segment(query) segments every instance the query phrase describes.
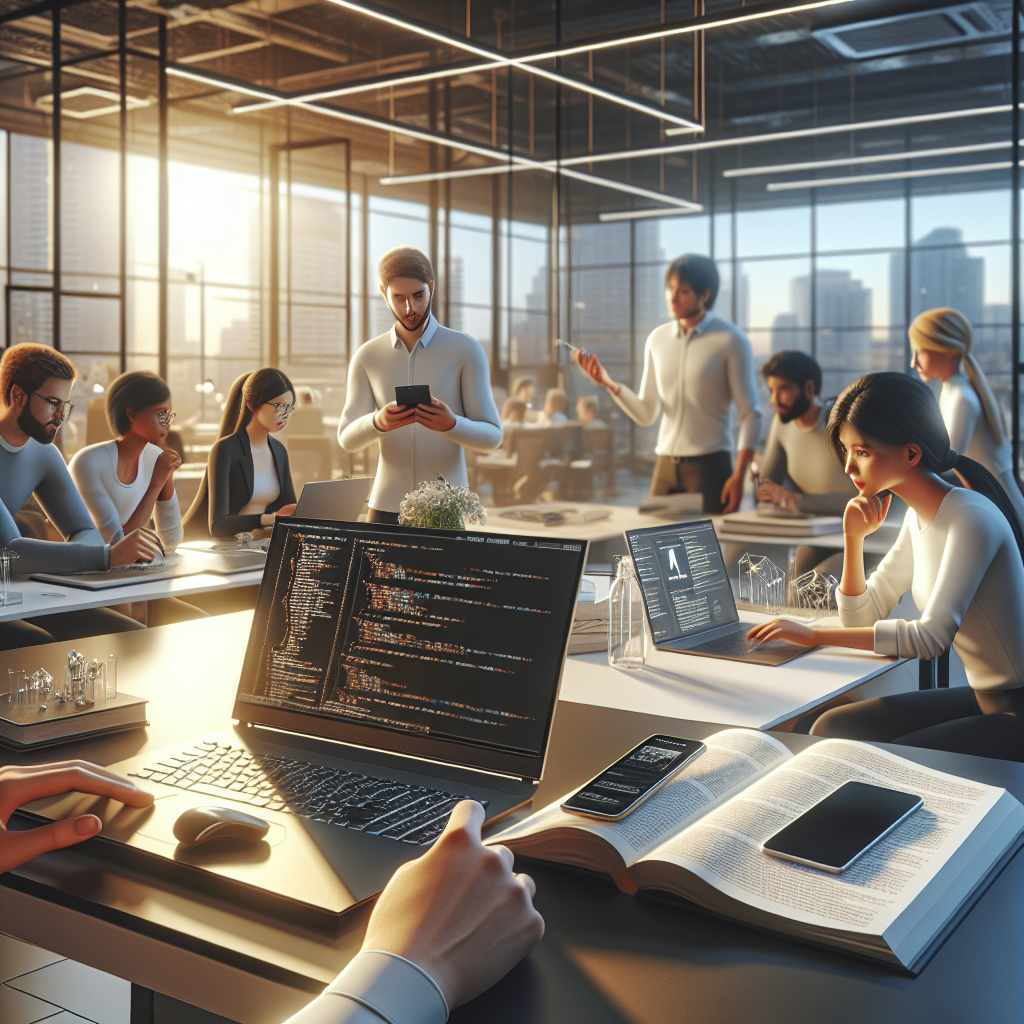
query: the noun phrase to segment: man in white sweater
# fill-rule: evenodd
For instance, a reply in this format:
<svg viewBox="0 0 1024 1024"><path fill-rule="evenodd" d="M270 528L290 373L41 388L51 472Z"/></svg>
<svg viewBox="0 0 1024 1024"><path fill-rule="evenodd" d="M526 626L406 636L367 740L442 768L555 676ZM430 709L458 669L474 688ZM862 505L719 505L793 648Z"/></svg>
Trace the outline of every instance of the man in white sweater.
<svg viewBox="0 0 1024 1024"><path fill-rule="evenodd" d="M502 435L500 417L492 396L488 362L481 346L472 337L441 326L430 312L434 288L434 273L428 257L417 249L402 246L387 251L378 263L379 289L397 321L391 331L368 341L356 351L350 364L346 402L339 425L339 442L344 450L355 453L379 441L381 458L369 502L371 522L397 523L400 503L407 493L440 474L452 485L466 486L468 479L463 447L485 452L500 446ZM425 384L430 387L431 403L411 407L399 406L394 399L396 385Z"/></svg>
<svg viewBox="0 0 1024 1024"><path fill-rule="evenodd" d="M644 372L638 394L611 378L595 356L577 348L573 358L594 381L606 388L618 406L640 426L650 426L664 409L655 452L657 457L650 494L702 493L704 513L732 512L739 508L745 475L759 437L760 419L751 344L740 329L710 312L719 291L719 275L713 260L697 255L684 255L671 264L666 275L666 302L674 320L655 329L646 340ZM735 469L731 457L730 408L735 405L740 426Z"/></svg>

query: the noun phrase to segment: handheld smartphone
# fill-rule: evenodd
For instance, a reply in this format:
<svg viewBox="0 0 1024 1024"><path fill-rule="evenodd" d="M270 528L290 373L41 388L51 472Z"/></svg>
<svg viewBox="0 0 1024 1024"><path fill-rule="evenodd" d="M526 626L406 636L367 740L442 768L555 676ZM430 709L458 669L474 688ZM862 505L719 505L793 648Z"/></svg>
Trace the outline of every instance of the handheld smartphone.
<svg viewBox="0 0 1024 1024"><path fill-rule="evenodd" d="M859 782L848 782L820 801L763 843L760 849L769 855L836 874L844 873L862 856L923 805L919 796Z"/></svg>
<svg viewBox="0 0 1024 1024"><path fill-rule="evenodd" d="M431 395L429 385L423 384L395 386L395 399L398 406L411 407L431 404Z"/></svg>
<svg viewBox="0 0 1024 1024"><path fill-rule="evenodd" d="M575 793L562 802L561 807L568 812L605 821L616 821L623 818L639 806L674 776L677 772L705 751L704 742L663 735L654 735L641 743Z"/></svg>

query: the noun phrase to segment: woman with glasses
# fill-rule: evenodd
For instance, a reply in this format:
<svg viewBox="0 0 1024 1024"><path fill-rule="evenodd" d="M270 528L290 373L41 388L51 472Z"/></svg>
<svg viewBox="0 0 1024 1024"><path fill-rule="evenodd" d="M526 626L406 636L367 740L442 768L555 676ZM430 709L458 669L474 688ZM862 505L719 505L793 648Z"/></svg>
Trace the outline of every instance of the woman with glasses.
<svg viewBox="0 0 1024 1024"><path fill-rule="evenodd" d="M79 451L69 463L70 472L95 524L108 543L113 543L153 520L164 551L173 551L182 540L182 524L179 503L174 489L173 472L182 464L179 455L166 446L174 415L169 387L160 377L146 370L123 373L109 385L106 396L106 414L109 427L117 439L89 446Z"/></svg>
<svg viewBox="0 0 1024 1024"><path fill-rule="evenodd" d="M207 471L196 498L185 519L185 533L190 538L208 534L218 538L229 538L241 533L272 528L277 515L288 516L294 512L296 501L286 448L272 435L284 429L295 409L295 389L287 377L278 369L266 367L241 376L231 386L222 420L219 439L212 448Z"/></svg>

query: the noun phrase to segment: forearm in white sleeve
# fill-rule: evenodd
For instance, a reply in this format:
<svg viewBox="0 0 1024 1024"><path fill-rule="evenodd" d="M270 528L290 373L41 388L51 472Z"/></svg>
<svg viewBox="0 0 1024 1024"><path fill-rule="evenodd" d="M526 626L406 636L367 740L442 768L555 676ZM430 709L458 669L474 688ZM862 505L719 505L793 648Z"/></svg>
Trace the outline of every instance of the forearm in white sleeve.
<svg viewBox="0 0 1024 1024"><path fill-rule="evenodd" d="M981 414L980 402L975 395L966 395L961 389L955 402L950 403L947 407L946 425L950 440L950 446L958 453L966 453Z"/></svg>
<svg viewBox="0 0 1024 1024"><path fill-rule="evenodd" d="M655 422L661 410L661 402L657 390L657 385L650 336L646 345L644 370L638 395L625 385L618 385L619 393L609 392L617 405L635 422L641 426L650 426Z"/></svg>
<svg viewBox="0 0 1024 1024"><path fill-rule="evenodd" d="M358 452L368 447L379 439L382 433L374 426L373 419L377 409L369 379L358 358L353 360L350 367L345 405L339 422L338 433L339 444L347 452Z"/></svg>
<svg viewBox="0 0 1024 1024"><path fill-rule="evenodd" d="M744 335L738 334L734 340L727 363L727 369L731 398L735 404L739 426L737 445L739 450L754 450L757 446L761 428L761 419L751 343Z"/></svg>
<svg viewBox="0 0 1024 1024"><path fill-rule="evenodd" d="M865 591L859 595L847 595L836 589L836 599L841 623L845 627L857 627L874 626L877 621L886 617L913 584L913 548L906 518L897 540L868 581Z"/></svg>
<svg viewBox="0 0 1024 1024"><path fill-rule="evenodd" d="M502 430L499 413L495 404L490 384L490 370L482 348L477 345L471 357L462 369L460 385L464 415L455 415L456 424L445 434L450 440L464 447L483 452L490 451L498 447L502 440Z"/></svg>
<svg viewBox="0 0 1024 1024"><path fill-rule="evenodd" d="M154 509L154 518L158 534L166 551L172 551L182 542L183 536L180 507L176 491L172 491L172 497L165 501L157 500Z"/></svg>
<svg viewBox="0 0 1024 1024"><path fill-rule="evenodd" d="M934 587L918 620L889 619L874 624L874 649L876 653L911 658L934 659L950 648L962 621L998 549L998 536L973 507L962 508L950 527Z"/></svg>
<svg viewBox="0 0 1024 1024"><path fill-rule="evenodd" d="M427 973L405 958L383 951L361 951L340 974L312 1003L288 1020L286 1024L406 1024L445 1024L450 1010L441 989Z"/></svg>

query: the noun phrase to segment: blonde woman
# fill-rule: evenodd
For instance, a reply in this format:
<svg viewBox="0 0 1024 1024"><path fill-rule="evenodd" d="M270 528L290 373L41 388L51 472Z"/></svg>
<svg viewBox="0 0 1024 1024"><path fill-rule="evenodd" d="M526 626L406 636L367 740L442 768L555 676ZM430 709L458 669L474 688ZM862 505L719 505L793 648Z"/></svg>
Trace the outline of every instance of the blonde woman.
<svg viewBox="0 0 1024 1024"><path fill-rule="evenodd" d="M942 381L939 406L953 449L979 463L995 476L1006 492L1019 519L1024 523L1024 498L1014 476L1012 460L1012 445L1006 434L999 405L983 371L972 354L973 330L967 318L955 309L945 307L924 311L910 324L909 333L913 354L911 365L925 382L938 379Z"/></svg>

